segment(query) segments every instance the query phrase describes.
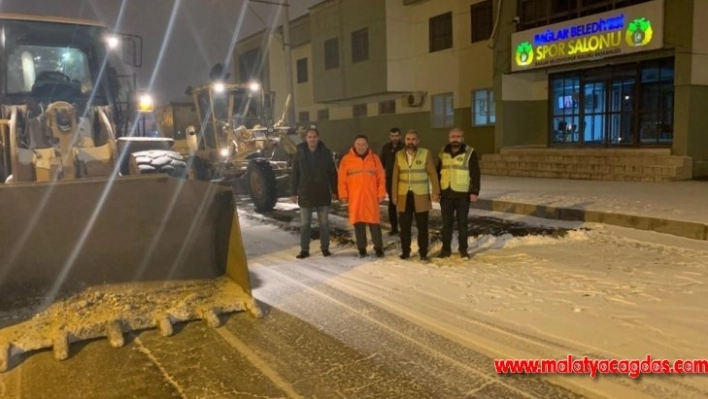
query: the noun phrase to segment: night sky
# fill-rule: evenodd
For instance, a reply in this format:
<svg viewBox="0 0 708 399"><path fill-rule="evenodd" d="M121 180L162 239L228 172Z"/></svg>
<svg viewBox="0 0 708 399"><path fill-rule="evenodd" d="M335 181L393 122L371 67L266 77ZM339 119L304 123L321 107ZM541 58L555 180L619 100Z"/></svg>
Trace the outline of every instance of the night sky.
<svg viewBox="0 0 708 399"><path fill-rule="evenodd" d="M144 41L143 56L143 66L137 71L139 88L151 89L158 103L182 97L187 86L206 83L210 67L217 63L224 63L235 32L237 40L263 29L269 24L280 24L279 6L251 3L246 6L244 0L0 0L0 13L19 13L62 16L98 20L110 28L125 33L141 35ZM293 19L307 12L307 8L322 0L291 0L290 14ZM164 56L158 57L164 41ZM236 29L240 18L244 22ZM171 19L173 21L171 31L169 27Z"/></svg>

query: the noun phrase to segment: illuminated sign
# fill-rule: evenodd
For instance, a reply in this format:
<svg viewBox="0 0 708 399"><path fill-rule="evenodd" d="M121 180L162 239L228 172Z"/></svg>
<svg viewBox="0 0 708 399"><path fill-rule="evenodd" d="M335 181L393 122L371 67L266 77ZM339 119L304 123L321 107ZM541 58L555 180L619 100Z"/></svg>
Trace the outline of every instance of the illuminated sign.
<svg viewBox="0 0 708 399"><path fill-rule="evenodd" d="M663 0L658 0L612 11L548 26L538 29L523 31L512 35L512 50L511 65L514 72L575 62L662 48L663 44Z"/></svg>

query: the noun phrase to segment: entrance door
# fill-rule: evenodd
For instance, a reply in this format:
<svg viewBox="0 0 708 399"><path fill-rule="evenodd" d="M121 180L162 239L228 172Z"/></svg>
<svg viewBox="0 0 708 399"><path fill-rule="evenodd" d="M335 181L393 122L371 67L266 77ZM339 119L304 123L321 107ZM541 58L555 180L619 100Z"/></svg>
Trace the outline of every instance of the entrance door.
<svg viewBox="0 0 708 399"><path fill-rule="evenodd" d="M584 112L583 121L580 127L580 132L586 145L600 146L604 145L607 120L607 80L589 80L584 82L583 86L584 98L583 108Z"/></svg>
<svg viewBox="0 0 708 399"><path fill-rule="evenodd" d="M636 71L632 69L613 73L609 86L609 100L608 115L609 117L606 138L606 143L611 146L627 146L636 144L634 109L636 90Z"/></svg>

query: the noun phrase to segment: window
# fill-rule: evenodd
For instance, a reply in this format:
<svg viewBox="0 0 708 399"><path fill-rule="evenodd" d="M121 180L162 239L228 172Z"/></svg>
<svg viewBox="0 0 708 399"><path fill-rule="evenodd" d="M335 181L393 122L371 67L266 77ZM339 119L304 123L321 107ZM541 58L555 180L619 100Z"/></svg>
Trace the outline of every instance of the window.
<svg viewBox="0 0 708 399"><path fill-rule="evenodd" d="M434 52L450 48L452 48L453 42L452 19L452 12L447 13L429 19L429 52Z"/></svg>
<svg viewBox="0 0 708 399"><path fill-rule="evenodd" d="M338 38L327 39L324 43L325 61L325 70L331 69L338 68L340 63L339 46L339 42Z"/></svg>
<svg viewBox="0 0 708 399"><path fill-rule="evenodd" d="M454 118L453 97L452 92L448 94L444 94L432 96L432 128L441 128L452 127L454 123Z"/></svg>
<svg viewBox="0 0 708 399"><path fill-rule="evenodd" d="M664 59L551 75L550 79L551 143L566 143L591 146L620 146L669 145L673 139L674 75L674 58Z"/></svg>
<svg viewBox="0 0 708 399"><path fill-rule="evenodd" d="M491 37L493 25L493 9L491 0L487 0L470 6L471 16L471 42L476 42L489 39Z"/></svg>
<svg viewBox="0 0 708 399"><path fill-rule="evenodd" d="M29 45L21 44L12 47L12 52L8 54L9 71L8 75L12 78L7 81L7 93L31 93L36 82L49 83L56 79L55 75L66 80L67 88L62 89L67 93L72 93L77 96L90 93L93 87L91 70L89 66L89 55L84 50L65 46L43 45ZM59 86L52 86L54 91Z"/></svg>
<svg viewBox="0 0 708 399"><path fill-rule="evenodd" d="M478 126L494 124L496 119L495 112L495 105L493 93L492 89L487 89L483 90L472 91L472 122L473 126Z"/></svg>
<svg viewBox="0 0 708 399"><path fill-rule="evenodd" d="M394 100L387 100L389 101L385 101L379 102L379 114L395 114L396 112L396 101Z"/></svg>
<svg viewBox="0 0 708 399"><path fill-rule="evenodd" d="M299 112L298 117L299 123L303 123L303 124L311 122L309 117L310 115L309 111L301 111L303 112Z"/></svg>
<svg viewBox="0 0 708 399"><path fill-rule="evenodd" d="M239 54L238 58L239 66L239 81L246 82L253 80L263 81L264 74L263 67L263 52L258 48L250 50L243 53Z"/></svg>
<svg viewBox="0 0 708 399"><path fill-rule="evenodd" d="M657 61L645 63L641 69L641 95L639 102L641 107L638 126L639 130L639 139L642 144L652 144L671 143L673 138L673 116L674 94L674 59L664 59Z"/></svg>
<svg viewBox="0 0 708 399"><path fill-rule="evenodd" d="M352 63L368 60L369 58L369 47L368 32L368 28L365 28L351 33L351 37L352 57Z"/></svg>
<svg viewBox="0 0 708 399"><path fill-rule="evenodd" d="M353 106L353 117L366 117L367 115L367 104L358 104Z"/></svg>
<svg viewBox="0 0 708 399"><path fill-rule="evenodd" d="M297 83L303 83L308 81L308 62L307 58L302 58L297 60L296 68L297 70Z"/></svg>
<svg viewBox="0 0 708 399"><path fill-rule="evenodd" d="M329 120L329 109L320 109L322 110L318 110L317 115L318 121L322 121Z"/></svg>
<svg viewBox="0 0 708 399"><path fill-rule="evenodd" d="M517 0L519 13L521 18L521 22L518 26L518 30L524 30L559 22L621 8L646 2L651 0Z"/></svg>

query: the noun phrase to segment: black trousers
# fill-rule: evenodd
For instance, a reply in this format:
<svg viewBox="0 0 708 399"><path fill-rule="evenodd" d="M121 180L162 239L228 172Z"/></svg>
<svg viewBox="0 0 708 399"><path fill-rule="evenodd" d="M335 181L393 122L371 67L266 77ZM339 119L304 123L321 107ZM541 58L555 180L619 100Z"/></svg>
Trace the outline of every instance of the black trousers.
<svg viewBox="0 0 708 399"><path fill-rule="evenodd" d="M413 193L409 191L407 195L405 212L399 213L400 227L400 232L402 252L405 255L410 255L412 223L414 216L416 221L416 225L418 232L417 240L420 256L427 256L428 251L429 237L428 226L429 212L415 212L415 209Z"/></svg>
<svg viewBox="0 0 708 399"><path fill-rule="evenodd" d="M470 204L467 198L457 199L443 198L441 200L441 210L443 223L442 238L442 250L451 251L451 243L453 231L453 225L456 219L458 226L458 241L460 250L467 250L468 228L468 216Z"/></svg>
<svg viewBox="0 0 708 399"><path fill-rule="evenodd" d="M389 197L388 212L389 221L391 225L391 230L395 232L399 231L398 214L396 205L393 204L391 190L389 187L387 191Z"/></svg>
<svg viewBox="0 0 708 399"><path fill-rule="evenodd" d="M359 251L365 251L367 244L366 229L367 223L355 223L354 225L356 245ZM383 250L383 245L381 225L379 224L368 224L375 251L380 252Z"/></svg>

